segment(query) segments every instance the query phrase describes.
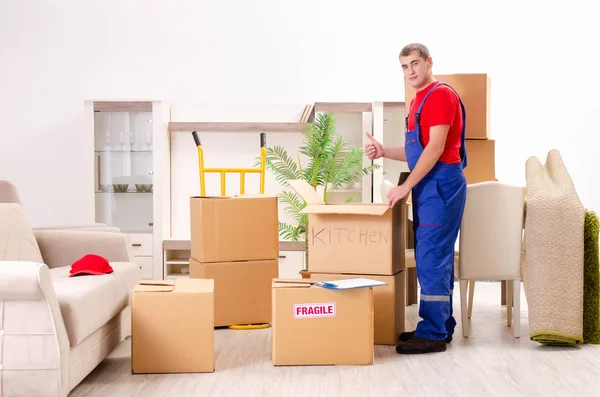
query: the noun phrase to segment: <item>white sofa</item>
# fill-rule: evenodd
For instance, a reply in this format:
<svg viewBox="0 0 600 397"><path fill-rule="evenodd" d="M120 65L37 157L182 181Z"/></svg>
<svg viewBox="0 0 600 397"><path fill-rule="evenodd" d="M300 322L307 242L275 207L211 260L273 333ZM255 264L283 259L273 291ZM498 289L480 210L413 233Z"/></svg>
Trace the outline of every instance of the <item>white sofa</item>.
<svg viewBox="0 0 600 397"><path fill-rule="evenodd" d="M131 331L130 311L131 291L141 279L141 266L131 263L126 235L116 232L60 230L33 230L27 220L20 205L15 203L0 203L0 397L25 396L67 396ZM115 272L98 276L89 275L68 277L71 263L89 253L98 254L108 259Z"/></svg>

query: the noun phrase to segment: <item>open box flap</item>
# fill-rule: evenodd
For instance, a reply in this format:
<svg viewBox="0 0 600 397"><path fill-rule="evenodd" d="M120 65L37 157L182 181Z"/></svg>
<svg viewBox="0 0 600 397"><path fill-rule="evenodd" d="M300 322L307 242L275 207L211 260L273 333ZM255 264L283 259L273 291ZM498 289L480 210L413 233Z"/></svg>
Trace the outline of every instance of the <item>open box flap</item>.
<svg viewBox="0 0 600 397"><path fill-rule="evenodd" d="M390 209L388 205L383 203L360 203L338 204L326 204L323 200L307 181L303 180L288 180L287 182L308 205L299 212L303 214L350 214L380 216L383 215ZM406 205L406 197L405 199L396 205Z"/></svg>
<svg viewBox="0 0 600 397"><path fill-rule="evenodd" d="M311 287L317 280L301 279L281 279L273 279L272 284L272 288L304 288Z"/></svg>
<svg viewBox="0 0 600 397"><path fill-rule="evenodd" d="M360 204L343 204L321 205L308 205L300 211L300 213L307 214L350 214L367 215L380 216L384 214L391 208L386 204Z"/></svg>
<svg viewBox="0 0 600 397"><path fill-rule="evenodd" d="M319 205L323 205L327 204L324 201L308 182L299 178L298 180L288 180L286 181L298 194L308 205L315 204Z"/></svg>

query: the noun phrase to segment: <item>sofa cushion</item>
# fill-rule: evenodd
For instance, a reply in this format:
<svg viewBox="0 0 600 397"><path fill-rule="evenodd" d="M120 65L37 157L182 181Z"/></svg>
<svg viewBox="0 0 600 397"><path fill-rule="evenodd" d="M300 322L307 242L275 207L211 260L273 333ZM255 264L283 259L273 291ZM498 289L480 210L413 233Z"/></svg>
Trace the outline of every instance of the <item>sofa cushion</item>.
<svg viewBox="0 0 600 397"><path fill-rule="evenodd" d="M99 275L85 275L73 277L69 277L70 266L58 267L50 270L55 290L71 346L77 345L84 340L130 304L132 290L141 278L141 270L139 265L126 262L109 262L115 272L109 274Z"/></svg>
<svg viewBox="0 0 600 397"><path fill-rule="evenodd" d="M43 263L42 256L34 234L21 206L14 203L0 203L0 261L27 261Z"/></svg>

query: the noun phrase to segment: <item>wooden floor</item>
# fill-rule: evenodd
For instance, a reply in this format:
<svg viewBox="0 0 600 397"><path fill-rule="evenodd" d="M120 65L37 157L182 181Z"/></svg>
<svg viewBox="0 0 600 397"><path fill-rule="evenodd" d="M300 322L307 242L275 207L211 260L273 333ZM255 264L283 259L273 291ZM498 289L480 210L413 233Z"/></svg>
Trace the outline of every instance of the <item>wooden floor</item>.
<svg viewBox="0 0 600 397"><path fill-rule="evenodd" d="M270 329L245 331L217 330L215 336L216 372L208 374L132 375L130 369L130 339L126 340L72 392L70 396L154 396L158 397L211 396L345 396L510 396L600 396L600 346L582 345L575 347L548 347L528 340L527 303L522 291L522 338L515 339L506 324L506 308L500 305L500 283L479 282L476 287L472 323L472 334L467 340L462 337L460 321L460 297L457 293L454 298L455 317L459 323L454 339L446 352L425 355L403 356L396 354L394 346L375 346L375 363L369 366L325 367L273 367L270 360ZM414 328L417 321L417 305L407 308L407 328Z"/></svg>

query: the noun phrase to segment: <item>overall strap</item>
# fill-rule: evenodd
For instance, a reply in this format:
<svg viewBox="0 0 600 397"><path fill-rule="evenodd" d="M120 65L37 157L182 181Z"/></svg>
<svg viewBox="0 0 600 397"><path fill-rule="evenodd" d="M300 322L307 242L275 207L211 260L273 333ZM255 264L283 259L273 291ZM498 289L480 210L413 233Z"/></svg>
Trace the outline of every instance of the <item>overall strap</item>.
<svg viewBox="0 0 600 397"><path fill-rule="evenodd" d="M451 88L455 92L458 97L461 106L463 123L461 135L461 146L459 150L460 157L462 161L462 169L466 168L467 164L466 139L466 111L463 103L455 89L448 84L443 82L437 82L429 91L424 98L415 114L415 122L418 124L420 120L420 115L423 106L427 98L437 87L441 85L445 85Z"/></svg>
<svg viewBox="0 0 600 397"><path fill-rule="evenodd" d="M448 85L448 84L441 82L437 82L427 93L423 99L416 113L415 114L416 117L420 117L420 114L422 110L424 104L430 94L439 86L443 84L444 85Z"/></svg>
<svg viewBox="0 0 600 397"><path fill-rule="evenodd" d="M466 141L466 111L464 105L462 101L459 96L459 101L461 106L462 112L462 119L463 123L461 135L461 146L459 150L460 157L462 161L462 167L463 169L467 167L467 163L468 163L467 159L466 144L465 139Z"/></svg>
<svg viewBox="0 0 600 397"><path fill-rule="evenodd" d="M415 114L415 124L419 126L420 120L420 114L422 110L424 104L426 100L433 90L439 86L439 85L443 84L448 85L445 83L441 82L437 82L427 93L423 99L423 100L420 105ZM405 118L406 129L408 130L408 121L410 112L410 108L408 114ZM411 102L411 109L414 104L414 99L412 104Z"/></svg>

